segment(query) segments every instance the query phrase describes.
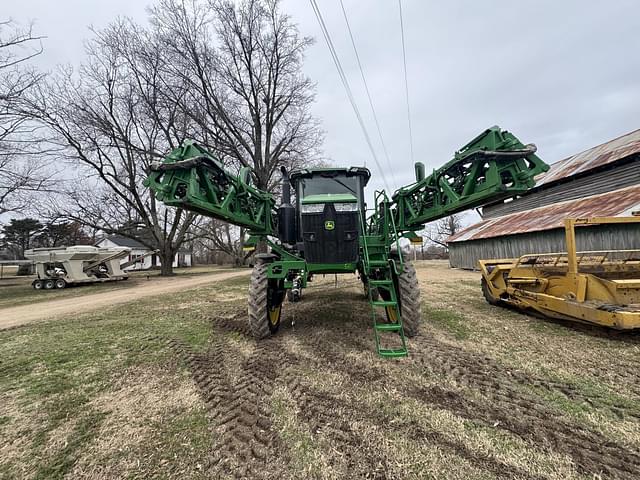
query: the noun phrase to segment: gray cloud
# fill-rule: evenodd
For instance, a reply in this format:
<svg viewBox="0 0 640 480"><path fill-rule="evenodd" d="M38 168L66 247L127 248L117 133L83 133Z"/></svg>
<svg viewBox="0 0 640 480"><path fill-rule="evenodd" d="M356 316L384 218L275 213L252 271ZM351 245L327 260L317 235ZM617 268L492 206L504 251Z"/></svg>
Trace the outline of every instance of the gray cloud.
<svg viewBox="0 0 640 480"><path fill-rule="evenodd" d="M452 152L487 127L496 124L511 130L524 141L537 143L541 157L552 162L640 127L638 120L640 101L640 4L634 0L602 2L534 0L513 2L484 1L431 2L404 0L404 7L415 158L434 168L449 160ZM400 33L396 1L344 1L392 161L398 185L412 181L413 170L409 154L401 58ZM327 134L324 154L337 165L367 165L374 171L373 188L381 188L382 182L345 95L308 1L285 0L282 7L298 22L302 33L316 37L316 43L308 52L305 71L318 85L315 112L322 120ZM83 1L24 0L3 5L3 14L22 22L35 19L37 32L48 36L44 43L45 53L38 61L47 69L58 63L79 63L83 54L82 40L90 36L88 25L100 27L118 15L127 15L145 23L147 2L137 0ZM368 107L338 0L323 0L319 3L381 160L385 160Z"/></svg>

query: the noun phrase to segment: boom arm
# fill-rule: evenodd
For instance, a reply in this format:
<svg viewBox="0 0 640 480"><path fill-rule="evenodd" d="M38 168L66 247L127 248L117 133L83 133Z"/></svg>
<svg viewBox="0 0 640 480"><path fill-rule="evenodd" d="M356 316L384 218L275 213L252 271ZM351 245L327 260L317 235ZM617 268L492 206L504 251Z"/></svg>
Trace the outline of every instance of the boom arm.
<svg viewBox="0 0 640 480"><path fill-rule="evenodd" d="M193 141L185 141L181 146L175 149L161 162L154 162L151 167L151 171L144 183L156 193L156 198L168 205L182 208L250 229L255 235L275 235L275 200L272 194L261 191L250 185L250 169L246 167L241 169L239 175L234 175L225 170L224 165L216 159L207 151Z"/></svg>
<svg viewBox="0 0 640 480"><path fill-rule="evenodd" d="M512 134L496 126L488 129L456 152L452 160L425 178L423 164L416 164L417 183L401 188L394 193L390 207L395 220L395 226L398 231L408 231L421 229L424 224L458 212L508 198L525 192L535 184L534 177L550 168L535 155L536 149L535 145L524 145Z"/></svg>
<svg viewBox="0 0 640 480"><path fill-rule="evenodd" d="M488 129L458 151L452 160L425 178L423 164L416 164L417 182L396 191L391 201L385 200L384 210L378 211L372 220L377 229L385 224L385 231L407 232L421 229L424 224L455 213L521 194L534 186L534 177L550 168L535 155L536 146L522 144L514 135L497 127ZM161 162L154 162L145 184L155 192L157 199L168 205L182 208L247 228L256 236L277 236L277 215L274 196L250 185L250 168L243 168L237 176L225 170L224 165L203 148L192 141L187 141L175 149Z"/></svg>

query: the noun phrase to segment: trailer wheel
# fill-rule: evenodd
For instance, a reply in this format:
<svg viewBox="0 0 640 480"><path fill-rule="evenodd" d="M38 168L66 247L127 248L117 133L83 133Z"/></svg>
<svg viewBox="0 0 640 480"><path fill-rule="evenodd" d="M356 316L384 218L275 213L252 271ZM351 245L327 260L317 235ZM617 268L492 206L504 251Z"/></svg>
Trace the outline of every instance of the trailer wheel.
<svg viewBox="0 0 640 480"><path fill-rule="evenodd" d="M490 305L498 306L502 303L499 299L492 295L486 280L482 277L481 282L482 292L485 299Z"/></svg>
<svg viewBox="0 0 640 480"><path fill-rule="evenodd" d="M47 290L53 289L55 285L54 286L54 281L50 279L44 281L44 289Z"/></svg>
<svg viewBox="0 0 640 480"><path fill-rule="evenodd" d="M59 278L55 280L55 288L58 289L64 289L67 285L66 281L64 279L60 278Z"/></svg>
<svg viewBox="0 0 640 480"><path fill-rule="evenodd" d="M41 280L37 279L32 282L32 287L36 290L41 290L43 287L43 283Z"/></svg>
<svg viewBox="0 0 640 480"><path fill-rule="evenodd" d="M420 291L416 273L414 266L406 260L403 264L403 271L396 278L396 282L400 305L400 311L402 318L404 332L406 336L411 337L415 336L419 333L419 329L422 318Z"/></svg>
<svg viewBox="0 0 640 480"><path fill-rule="evenodd" d="M254 338L261 339L267 337L271 333L276 333L280 326L282 302L284 298L284 289L279 288L279 280L269 280L267 276L268 266L266 263L258 263L254 267L252 272L248 302L248 321L250 331Z"/></svg>

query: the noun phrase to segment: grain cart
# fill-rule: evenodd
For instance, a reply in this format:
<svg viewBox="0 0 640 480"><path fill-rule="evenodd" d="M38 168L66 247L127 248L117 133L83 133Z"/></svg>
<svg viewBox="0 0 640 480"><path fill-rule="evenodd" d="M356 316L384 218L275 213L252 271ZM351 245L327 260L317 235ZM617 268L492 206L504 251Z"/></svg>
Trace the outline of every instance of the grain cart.
<svg viewBox="0 0 640 480"><path fill-rule="evenodd" d="M640 217L608 217L565 220L565 232L567 252L524 255L516 259L486 260L478 261L482 275L482 290L486 300L493 305L508 305L524 311L532 311L554 318L606 326L621 330L640 328L640 250L576 251L575 227L608 224L640 223Z"/></svg>
<svg viewBox="0 0 640 480"><path fill-rule="evenodd" d="M60 289L73 285L121 280L128 279L127 274L121 270L129 264L121 265L120 260L129 254L130 249L121 247L107 248L101 248L90 246L71 246L69 247L37 248L25 251L25 257L33 261L36 267L37 279L32 282L33 289L40 290Z"/></svg>
<svg viewBox="0 0 640 480"><path fill-rule="evenodd" d="M376 191L371 210L365 203L364 189L370 178L369 170L362 167L301 169L288 173L283 168L282 203L276 208L274 195L251 186L251 170L245 167L236 175L226 170L222 163L198 144L188 141L173 151L162 161L153 164L145 183L164 204L220 219L245 228L268 245L270 252L258 255L252 274L248 303L248 321L250 330L257 339L278 331L283 301L288 291L304 289L313 274L359 273L371 308L377 351L383 357L407 356L406 337L417 334L421 317L420 296L415 269L398 252L397 244L401 237L411 237L428 222L468 209L523 193L534 185L534 176L549 169L536 155L535 145L523 145L513 134L492 126L456 152L452 160L426 177L424 164L416 163L416 182L399 189L389 198L385 191ZM295 205L291 198L291 188L295 194ZM396 345L386 346L391 339Z"/></svg>

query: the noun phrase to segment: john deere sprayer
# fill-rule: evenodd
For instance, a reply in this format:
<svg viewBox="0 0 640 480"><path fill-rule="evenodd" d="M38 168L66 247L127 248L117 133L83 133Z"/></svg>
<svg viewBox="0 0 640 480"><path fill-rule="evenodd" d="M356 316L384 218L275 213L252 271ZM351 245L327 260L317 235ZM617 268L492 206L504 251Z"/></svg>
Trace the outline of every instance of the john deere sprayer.
<svg viewBox="0 0 640 480"><path fill-rule="evenodd" d="M283 169L282 202L278 207L273 194L252 187L250 168L242 168L237 176L231 173L210 153L196 143L188 141L173 151L161 162L154 164L145 183L162 202L249 229L252 236L267 243L270 252L256 255L257 261L252 272L248 303L248 324L253 335L259 339L275 333L279 328L284 298L296 301L314 274L358 273L370 304L377 351L384 357L407 356L406 338L418 334L421 318L420 293L414 268L402 255L398 243L401 237L411 238L427 223L458 212L521 194L534 185L534 177L549 167L535 155L536 146L522 144L513 134L492 126L455 153L453 159L427 177L423 163L415 164L416 182L399 189L390 197L383 191L375 191L373 204L366 205L364 190L370 178L370 171L362 167L305 169L287 172Z"/></svg>

